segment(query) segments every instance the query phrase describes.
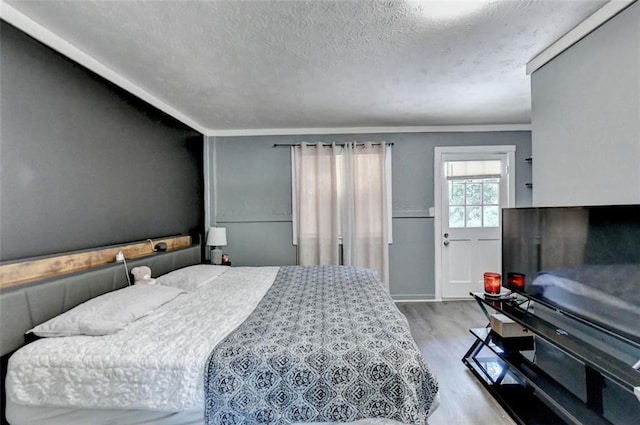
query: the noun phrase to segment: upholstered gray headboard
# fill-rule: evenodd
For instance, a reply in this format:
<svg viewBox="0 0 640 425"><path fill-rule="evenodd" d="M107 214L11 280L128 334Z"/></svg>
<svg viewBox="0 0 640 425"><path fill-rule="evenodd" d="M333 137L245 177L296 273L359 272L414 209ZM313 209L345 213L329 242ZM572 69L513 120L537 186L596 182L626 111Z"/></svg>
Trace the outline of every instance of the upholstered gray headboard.
<svg viewBox="0 0 640 425"><path fill-rule="evenodd" d="M128 284L124 265L118 263L77 273L13 288L3 289L0 293L0 354L4 355L24 345L24 335L26 331L43 322L70 309L83 302L107 292L124 287ZM188 248L155 254L152 256L126 262L129 268L146 265L151 268L153 278L177 269L201 262L201 249L198 244Z"/></svg>

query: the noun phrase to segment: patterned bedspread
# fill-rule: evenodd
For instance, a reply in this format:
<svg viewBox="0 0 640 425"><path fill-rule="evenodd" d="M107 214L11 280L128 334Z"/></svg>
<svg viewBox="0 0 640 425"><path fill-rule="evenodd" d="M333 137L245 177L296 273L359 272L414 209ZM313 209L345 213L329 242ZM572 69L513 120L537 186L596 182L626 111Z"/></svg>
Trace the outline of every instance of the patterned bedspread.
<svg viewBox="0 0 640 425"><path fill-rule="evenodd" d="M405 318L397 309L371 270L345 266L291 266L281 268L273 285L248 319L215 348L205 367L205 418L207 424L273 423L280 424L295 422L342 422L375 417L392 419L406 423L425 423L439 386L412 338Z"/></svg>

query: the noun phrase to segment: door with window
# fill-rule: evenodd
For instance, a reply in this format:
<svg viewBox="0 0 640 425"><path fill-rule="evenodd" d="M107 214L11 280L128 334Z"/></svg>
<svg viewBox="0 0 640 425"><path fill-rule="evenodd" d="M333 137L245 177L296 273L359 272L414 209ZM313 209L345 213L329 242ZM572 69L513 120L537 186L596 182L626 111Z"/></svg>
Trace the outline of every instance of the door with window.
<svg viewBox="0 0 640 425"><path fill-rule="evenodd" d="M515 155L515 147L488 147L450 148L448 152L443 149L436 155L438 176L439 197L436 201L438 219L436 233L436 257L439 257L440 297L445 299L468 298L471 291L481 291L483 287L483 275L485 271L501 272L501 208L512 205L514 196L513 173L510 169Z"/></svg>

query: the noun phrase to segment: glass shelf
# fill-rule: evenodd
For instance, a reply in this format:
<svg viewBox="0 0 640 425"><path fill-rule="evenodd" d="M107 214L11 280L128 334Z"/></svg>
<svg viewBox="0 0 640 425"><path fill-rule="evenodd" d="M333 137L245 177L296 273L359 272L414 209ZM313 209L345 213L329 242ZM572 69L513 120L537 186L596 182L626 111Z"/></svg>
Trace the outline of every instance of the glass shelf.
<svg viewBox="0 0 640 425"><path fill-rule="evenodd" d="M535 364L533 350L527 350L505 349L504 344L505 340L492 332L487 328L474 328L469 331L475 336L478 343L475 350L468 352L463 362L474 369L476 376L480 375L484 384L490 386L519 385L529 389L532 397L536 397L546 405L545 420L549 420L548 414L555 416L555 423L566 423L602 425L612 425L606 419L586 407L584 402L572 394L550 377ZM493 353L492 357L478 356L487 350ZM520 417L520 411L514 412Z"/></svg>
<svg viewBox="0 0 640 425"><path fill-rule="evenodd" d="M476 339L462 360L480 381L516 421L523 424L553 424L557 423L611 425L611 418L603 412L603 397L606 398L611 386L619 388L620 393L633 392L633 388L640 385L640 373L629 364L588 344L583 341L533 314L527 299L522 297L499 300L486 297L481 293L471 293L488 320L492 311L501 313L531 331L532 337L503 338L491 331L490 327L469 329ZM544 345L573 360L585 378L586 398L579 397L543 370L536 362L536 345ZM517 391L520 397L514 398L512 391Z"/></svg>

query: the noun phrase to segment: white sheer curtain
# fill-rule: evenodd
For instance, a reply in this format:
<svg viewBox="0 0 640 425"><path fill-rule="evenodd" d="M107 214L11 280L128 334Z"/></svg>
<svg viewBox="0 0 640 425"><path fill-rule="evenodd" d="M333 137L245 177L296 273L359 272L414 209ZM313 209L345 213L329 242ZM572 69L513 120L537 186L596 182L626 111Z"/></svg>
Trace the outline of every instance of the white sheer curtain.
<svg viewBox="0 0 640 425"><path fill-rule="evenodd" d="M343 146L303 143L292 150L294 188L293 192L294 241L298 246L298 263L302 265L327 264L340 264L340 242L343 248L342 259L344 264L371 268L376 270L388 289L388 245L391 241L390 216L391 186L391 147L382 143L348 143Z"/></svg>
<svg viewBox="0 0 640 425"><path fill-rule="evenodd" d="M343 215L342 225L343 233L343 260L345 265L351 265L368 267L376 270L380 278L388 288L389 276L389 260L388 247L390 240L389 218L390 182L391 176L386 174L390 168L390 145L369 143L361 144L350 143L345 146L344 157L344 194L345 206L342 211Z"/></svg>
<svg viewBox="0 0 640 425"><path fill-rule="evenodd" d="M302 265L324 265L339 264L340 260L339 241L340 234L339 195L338 190L339 180L337 159L339 147L334 144L329 147L303 143L294 149L295 189L294 197L296 201L294 207L294 238L297 234L298 256L298 263Z"/></svg>

